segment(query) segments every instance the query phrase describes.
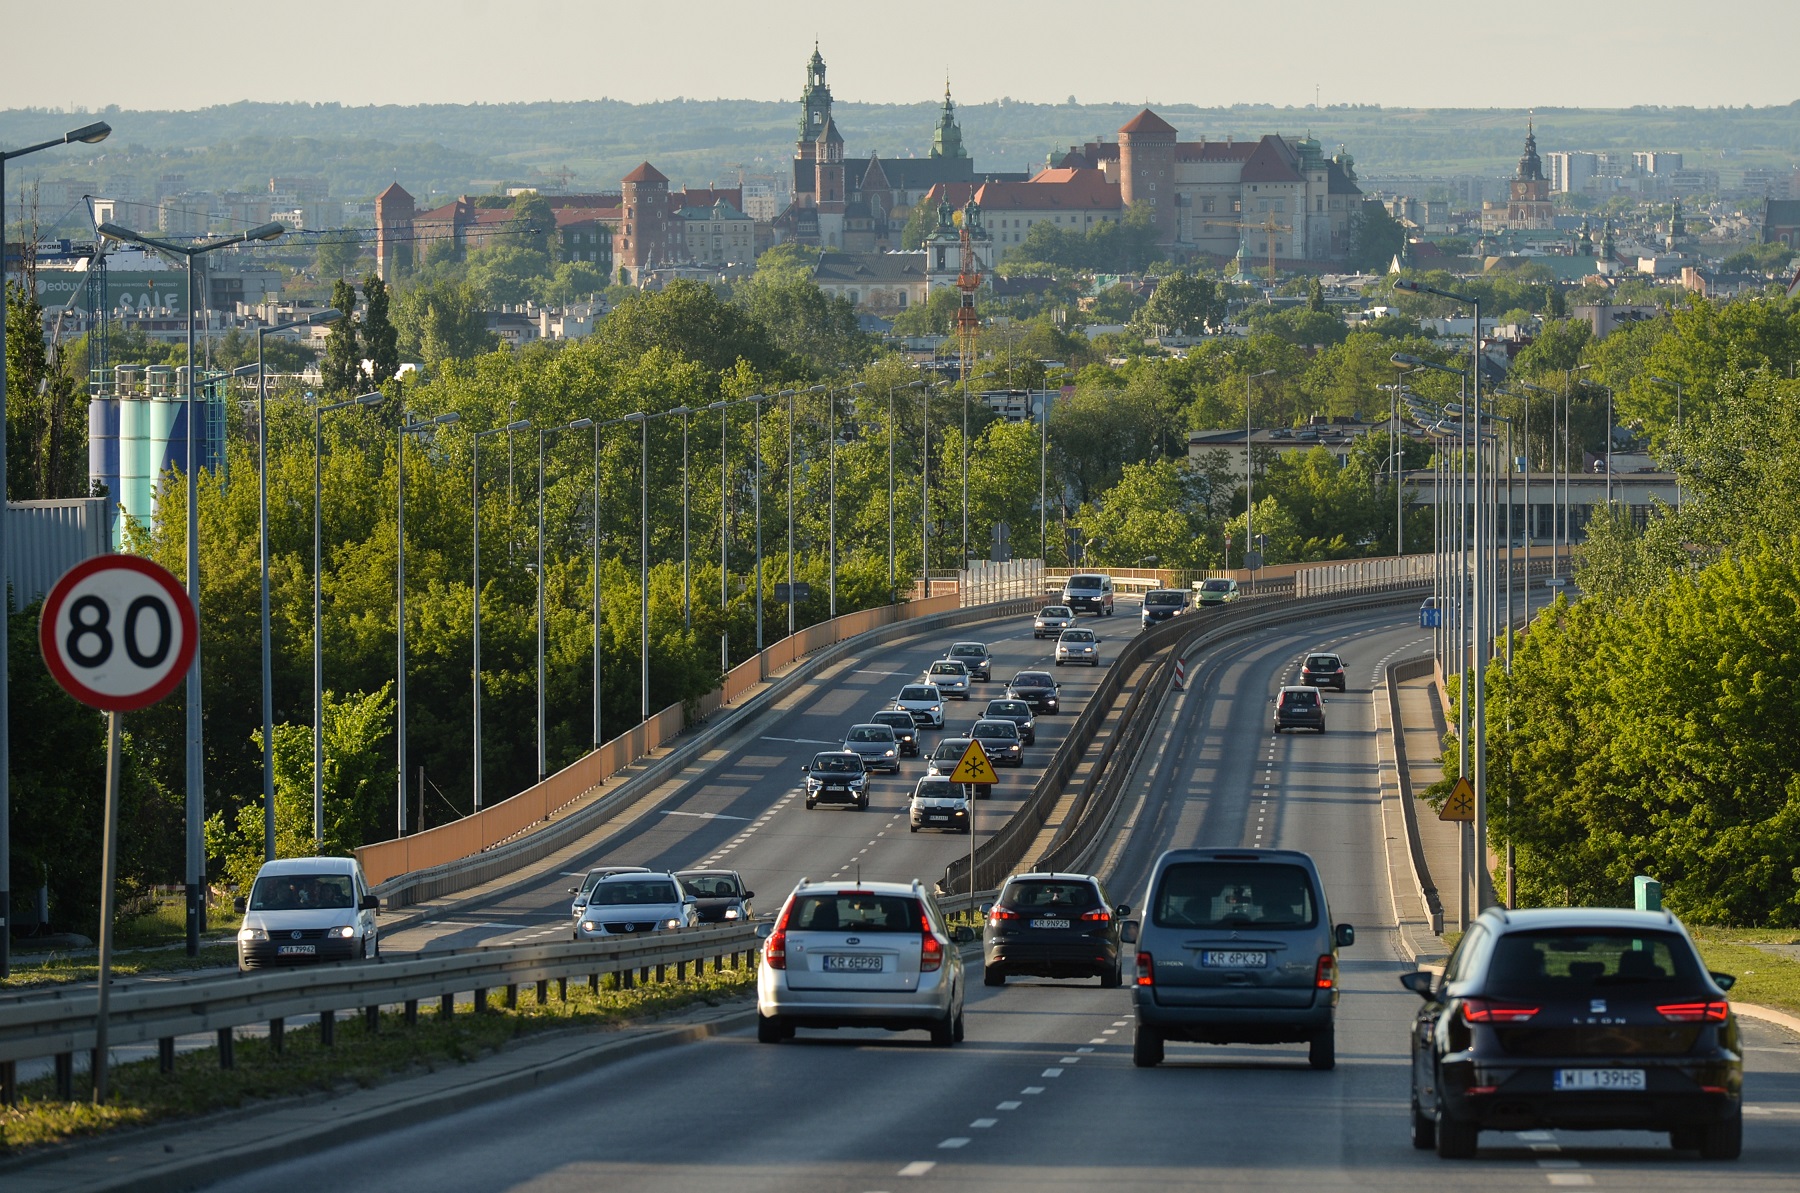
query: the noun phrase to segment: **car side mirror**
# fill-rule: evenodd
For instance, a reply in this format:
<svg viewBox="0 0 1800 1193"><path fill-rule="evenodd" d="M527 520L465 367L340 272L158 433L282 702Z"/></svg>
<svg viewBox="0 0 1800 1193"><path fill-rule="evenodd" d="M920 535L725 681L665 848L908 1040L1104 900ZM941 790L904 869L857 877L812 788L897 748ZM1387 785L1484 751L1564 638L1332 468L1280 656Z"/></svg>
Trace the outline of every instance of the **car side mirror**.
<svg viewBox="0 0 1800 1193"><path fill-rule="evenodd" d="M757 939L767 939L773 932L774 924L767 922L762 922L755 925L754 930L754 934Z"/></svg>
<svg viewBox="0 0 1800 1193"><path fill-rule="evenodd" d="M1709 972L1709 975L1717 986L1723 991L1729 991L1735 984L1737 980L1734 975L1717 972Z"/></svg>
<svg viewBox="0 0 1800 1193"><path fill-rule="evenodd" d="M994 905L991 903L985 903L980 905L979 911L984 918L990 915Z"/></svg>
<svg viewBox="0 0 1800 1193"><path fill-rule="evenodd" d="M1115 914L1121 918L1129 916L1131 912L1130 906L1126 904L1119 904L1115 910Z"/></svg>
<svg viewBox="0 0 1800 1193"><path fill-rule="evenodd" d="M233 899L233 909L236 914L245 914L247 906L247 900L242 896L238 896Z"/></svg>
<svg viewBox="0 0 1800 1193"><path fill-rule="evenodd" d="M566 888L566 893L573 894L579 894L579 888Z"/></svg>
<svg viewBox="0 0 1800 1193"><path fill-rule="evenodd" d="M375 911L380 912L380 898L372 894L365 894L359 904L359 910Z"/></svg>
<svg viewBox="0 0 1800 1193"><path fill-rule="evenodd" d="M1423 970L1400 975L1400 981L1403 986L1427 1001L1436 1001L1436 996L1434 990L1435 976Z"/></svg>
<svg viewBox="0 0 1800 1193"><path fill-rule="evenodd" d="M742 896L742 899L747 900L754 898L754 891L745 891Z"/></svg>
<svg viewBox="0 0 1800 1193"><path fill-rule="evenodd" d="M1334 929L1334 937L1336 945L1341 948L1354 946L1355 940L1355 928L1348 923L1336 925Z"/></svg>
<svg viewBox="0 0 1800 1193"><path fill-rule="evenodd" d="M959 944L972 943L975 939L973 929L967 926L957 926L952 931L952 941Z"/></svg>
<svg viewBox="0 0 1800 1193"><path fill-rule="evenodd" d="M1121 925L1120 938L1122 943L1131 944L1137 943L1139 938L1139 924L1135 921L1126 921Z"/></svg>

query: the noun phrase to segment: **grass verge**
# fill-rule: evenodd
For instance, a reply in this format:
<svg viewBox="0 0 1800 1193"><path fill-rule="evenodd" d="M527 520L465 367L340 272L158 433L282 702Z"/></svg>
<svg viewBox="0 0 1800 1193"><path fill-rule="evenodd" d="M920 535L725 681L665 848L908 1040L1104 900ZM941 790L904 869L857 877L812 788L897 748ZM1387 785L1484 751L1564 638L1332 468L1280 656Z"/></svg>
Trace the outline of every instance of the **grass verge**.
<svg viewBox="0 0 1800 1193"><path fill-rule="evenodd" d="M288 1028L280 1055L265 1038L236 1040L233 1069L219 1069L217 1048L198 1049L178 1056L173 1074L162 1074L155 1058L111 1068L111 1101L105 1107L93 1107L88 1075L77 1076L74 1102L57 1100L50 1076L20 1085L18 1104L0 1108L0 1155L15 1155L35 1147L312 1092L378 1083L476 1059L531 1033L574 1027L605 1028L699 1004L716 1005L754 990L755 965L623 990L609 976L598 993L572 980L564 1002L552 982L546 1002L538 1003L533 986L520 987L516 1010L504 1007L504 991L489 991L488 1013L478 1015L465 1006L449 1019L436 1014L436 1004L420 1004L418 1025L409 1028L398 1011L384 1012L374 1033L369 1031L362 1016L339 1017L332 1048L322 1045L317 1024Z"/></svg>
<svg viewBox="0 0 1800 1193"><path fill-rule="evenodd" d="M203 943L197 957L188 958L182 945L114 953L113 972L116 977L133 977L156 973L176 972L232 966L236 964L236 943ZM0 992L97 979L98 956L89 950L80 955L49 953L40 955L14 954L11 976L0 980Z"/></svg>
<svg viewBox="0 0 1800 1193"><path fill-rule="evenodd" d="M1794 1014L1800 1014L1800 961L1756 948L1758 944L1800 944L1800 933L1792 931L1688 926L1709 970L1733 974L1738 980L1730 992L1733 999L1759 1004Z"/></svg>

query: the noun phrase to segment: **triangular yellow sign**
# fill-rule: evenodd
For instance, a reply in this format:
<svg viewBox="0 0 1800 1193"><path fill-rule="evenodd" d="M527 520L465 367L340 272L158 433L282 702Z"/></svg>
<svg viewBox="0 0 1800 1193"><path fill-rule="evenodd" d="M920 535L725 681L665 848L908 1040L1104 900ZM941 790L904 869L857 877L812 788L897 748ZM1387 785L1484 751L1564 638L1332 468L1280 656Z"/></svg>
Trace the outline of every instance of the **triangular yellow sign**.
<svg viewBox="0 0 1800 1193"><path fill-rule="evenodd" d="M949 777L952 783L991 785L997 781L996 773L978 739L971 739L958 764Z"/></svg>
<svg viewBox="0 0 1800 1193"><path fill-rule="evenodd" d="M1475 817L1475 793L1468 777L1458 777L1451 793L1445 801L1438 818L1443 821L1466 822L1473 821Z"/></svg>

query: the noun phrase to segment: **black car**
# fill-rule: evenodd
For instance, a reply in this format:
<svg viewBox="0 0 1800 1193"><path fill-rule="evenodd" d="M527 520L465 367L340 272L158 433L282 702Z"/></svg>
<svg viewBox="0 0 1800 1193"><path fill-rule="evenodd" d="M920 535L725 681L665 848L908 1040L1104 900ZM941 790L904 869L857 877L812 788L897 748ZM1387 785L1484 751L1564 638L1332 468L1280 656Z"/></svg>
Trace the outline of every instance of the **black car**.
<svg viewBox="0 0 1800 1193"><path fill-rule="evenodd" d="M901 710L888 709L873 714L869 719L870 723L887 725L893 729L902 756L917 757L921 751L918 730L911 713Z"/></svg>
<svg viewBox="0 0 1800 1193"><path fill-rule="evenodd" d="M1033 711L1054 714L1059 711L1059 689L1057 683L1049 673L1037 671L1018 672L1007 686L1007 698L1025 701Z"/></svg>
<svg viewBox="0 0 1800 1193"><path fill-rule="evenodd" d="M988 719L984 718L975 722L968 735L980 742L984 751L994 766L1008 765L1016 768L1023 765L1022 737L1015 723L1008 719Z"/></svg>
<svg viewBox="0 0 1800 1193"><path fill-rule="evenodd" d="M1331 686L1341 692L1346 691L1346 671L1338 655L1326 653L1308 655L1301 670L1301 683L1315 687Z"/></svg>
<svg viewBox="0 0 1800 1193"><path fill-rule="evenodd" d="M675 876L686 892L696 900L699 923L741 922L751 918L753 911L751 903L754 893L746 888L739 873L731 870L691 870L678 872Z"/></svg>
<svg viewBox="0 0 1800 1193"><path fill-rule="evenodd" d="M1003 698L991 700L983 711L982 719L999 719L1010 720L1018 727L1023 745L1035 745L1035 721L1030 704L1023 700Z"/></svg>
<svg viewBox="0 0 1800 1193"><path fill-rule="evenodd" d="M1317 689L1309 686L1286 686L1277 695L1274 728L1277 733L1289 728L1309 728L1321 733L1325 732L1324 701Z"/></svg>
<svg viewBox="0 0 1800 1193"><path fill-rule="evenodd" d="M1151 590L1144 595L1141 611L1141 621L1144 629L1184 613L1188 607L1188 596L1185 591L1177 590Z"/></svg>
<svg viewBox="0 0 1800 1193"><path fill-rule="evenodd" d="M1481 1130L1668 1130L1675 1149L1698 1150L1705 1159L1734 1159L1740 1154L1742 1133L1742 1049L1737 1022L1725 995L1736 979L1707 971L1683 926L1667 912L1572 908L1513 911L1491 908L1464 933L1440 980L1425 972L1402 974L1401 982L1425 999L1412 1032L1412 1143L1448 1159L1473 1157Z"/></svg>
<svg viewBox="0 0 1800 1193"><path fill-rule="evenodd" d="M863 760L857 753L839 750L818 752L803 770L806 808L811 810L820 802L845 803L861 811L868 808L867 775Z"/></svg>
<svg viewBox="0 0 1800 1193"><path fill-rule="evenodd" d="M1028 975L1054 978L1098 977L1103 988L1121 986L1120 920L1131 912L1127 905L1114 906L1097 877L1073 874L1026 873L1009 877L994 903L984 908L984 983L989 986L1002 986L1009 975Z"/></svg>

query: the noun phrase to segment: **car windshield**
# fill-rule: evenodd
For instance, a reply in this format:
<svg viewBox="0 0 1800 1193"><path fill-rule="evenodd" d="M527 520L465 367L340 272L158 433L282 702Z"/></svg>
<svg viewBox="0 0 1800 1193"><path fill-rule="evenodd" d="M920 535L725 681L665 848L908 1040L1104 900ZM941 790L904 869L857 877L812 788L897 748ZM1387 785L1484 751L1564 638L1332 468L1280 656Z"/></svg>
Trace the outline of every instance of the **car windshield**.
<svg viewBox="0 0 1800 1193"><path fill-rule="evenodd" d="M976 724L972 730L972 736L979 738L989 738L1016 739L1018 735L1017 727L1010 721L984 721Z"/></svg>
<svg viewBox="0 0 1800 1193"><path fill-rule="evenodd" d="M992 701L987 707L986 711L989 715L999 717L1029 717L1030 713L1029 706L1022 701L1003 701Z"/></svg>
<svg viewBox="0 0 1800 1193"><path fill-rule="evenodd" d="M1263 928L1310 928L1317 920L1309 872L1299 866L1282 863L1210 861L1172 863L1160 878L1153 901L1153 916L1159 926L1186 928L1224 928L1248 926Z"/></svg>
<svg viewBox="0 0 1800 1193"><path fill-rule="evenodd" d="M924 686L910 686L902 689L899 699L907 701L934 701L938 698L938 694L932 687Z"/></svg>
<svg viewBox="0 0 1800 1193"><path fill-rule="evenodd" d="M1337 657L1328 655L1314 655L1307 658L1306 667L1312 670L1336 670L1340 665Z"/></svg>
<svg viewBox="0 0 1800 1193"><path fill-rule="evenodd" d="M811 769L816 772L830 774L841 774L858 773L862 770L860 761L857 757L841 754L821 754L814 757Z"/></svg>
<svg viewBox="0 0 1800 1193"><path fill-rule="evenodd" d="M959 759L967 749L970 742L969 738L942 738L933 756L934 761L945 761Z"/></svg>
<svg viewBox="0 0 1800 1193"><path fill-rule="evenodd" d="M1097 575L1073 575L1067 582L1067 587L1074 589L1099 589L1102 585L1102 578Z"/></svg>
<svg viewBox="0 0 1800 1193"><path fill-rule="evenodd" d="M884 725L880 726L871 725L852 728L847 739L852 742L892 742L894 736L891 728Z"/></svg>
<svg viewBox="0 0 1800 1193"><path fill-rule="evenodd" d="M955 798L959 795L947 778L937 776L922 779L914 791L915 798Z"/></svg>
<svg viewBox="0 0 1800 1193"><path fill-rule="evenodd" d="M1082 911L1099 906L1101 901L1096 890L1090 883L1050 880L1019 880L1008 884L1000 899L1001 903L1011 908L1051 910Z"/></svg>
<svg viewBox="0 0 1800 1193"><path fill-rule="evenodd" d="M1065 630L1061 637L1062 641L1079 643L1092 642L1094 638L1092 631L1084 630Z"/></svg>
<svg viewBox="0 0 1800 1193"><path fill-rule="evenodd" d="M741 894L741 889L735 877L731 875L705 874L688 875L679 877L689 893L698 898L738 898Z"/></svg>
<svg viewBox="0 0 1800 1193"><path fill-rule="evenodd" d="M1180 606L1186 600L1182 593L1174 592L1151 592L1145 595L1145 604L1152 606Z"/></svg>
<svg viewBox="0 0 1800 1193"><path fill-rule="evenodd" d="M920 933L923 914L916 899L904 896L879 895L865 892L842 891L798 896L786 917L788 929L803 931L839 931L865 933L898 932Z"/></svg>
<svg viewBox="0 0 1800 1193"><path fill-rule="evenodd" d="M953 657L960 658L972 657L976 658L985 657L987 653L986 647L979 644L962 644L953 647L950 653Z"/></svg>
<svg viewBox="0 0 1800 1193"><path fill-rule="evenodd" d="M1014 677L1012 684L1015 688L1046 688L1052 686L1053 682L1047 673L1021 673Z"/></svg>
<svg viewBox="0 0 1800 1193"><path fill-rule="evenodd" d="M945 660L933 663L928 672L934 675L942 675L959 676L964 674L965 669L962 663Z"/></svg>
<svg viewBox="0 0 1800 1193"><path fill-rule="evenodd" d="M589 901L590 909L599 906L633 906L669 904L681 901L673 885L667 880L642 880L616 879L603 881L595 887Z"/></svg>
<svg viewBox="0 0 1800 1193"><path fill-rule="evenodd" d="M1572 929L1556 931L1510 932L1498 937L1488 969L1484 992L1497 996L1528 998L1557 997L1581 998L1617 987L1663 987L1691 991L1701 988L1701 974L1691 946L1677 933L1620 930Z"/></svg>
<svg viewBox="0 0 1800 1193"><path fill-rule="evenodd" d="M1072 619L1072 611L1066 606L1051 606L1042 610L1038 617L1048 619Z"/></svg>
<svg viewBox="0 0 1800 1193"><path fill-rule="evenodd" d="M285 910L348 909L354 906L352 877L348 874L282 874L259 877L254 884L247 909L254 911Z"/></svg>
<svg viewBox="0 0 1800 1193"><path fill-rule="evenodd" d="M1200 590L1208 592L1228 592L1233 582L1227 579L1210 579L1202 582Z"/></svg>

